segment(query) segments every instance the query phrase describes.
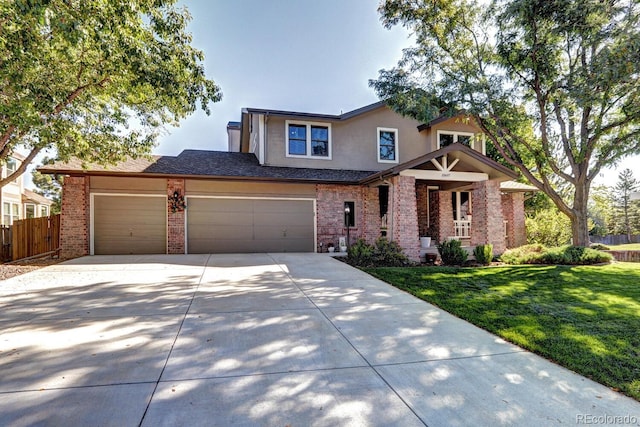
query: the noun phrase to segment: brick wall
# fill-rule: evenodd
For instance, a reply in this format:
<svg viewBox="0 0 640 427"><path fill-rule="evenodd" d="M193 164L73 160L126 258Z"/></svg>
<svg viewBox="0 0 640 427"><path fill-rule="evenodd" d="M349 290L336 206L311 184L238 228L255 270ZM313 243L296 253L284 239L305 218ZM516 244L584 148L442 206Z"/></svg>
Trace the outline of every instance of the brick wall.
<svg viewBox="0 0 640 427"><path fill-rule="evenodd" d="M169 203L167 203L167 222L168 226L167 231L167 252L170 254L185 254L185 211L172 212ZM167 179L167 195L172 196L176 190L183 196L185 195L185 186L184 179Z"/></svg>
<svg viewBox="0 0 640 427"><path fill-rule="evenodd" d="M325 251L329 242L333 243L338 251L339 237L347 236L347 230L344 223L344 201L355 201L355 226L349 229L351 243L354 243L358 238L362 237L366 234L365 219L371 217L363 203L363 188L359 186L351 186L327 184L316 184L317 206L317 241L318 245L323 244L323 251ZM369 213L371 209L368 202L369 209Z"/></svg>
<svg viewBox="0 0 640 427"><path fill-rule="evenodd" d="M376 239L380 236L380 227L381 223L380 216L379 187L364 187L361 189L363 198L363 210L362 221L363 233L360 235L369 243L374 243Z"/></svg>
<svg viewBox="0 0 640 427"><path fill-rule="evenodd" d="M507 239L506 244L507 248L512 248L521 246L526 244L526 231L525 222L524 199L524 193L519 192L513 193L502 194L501 198L503 215L505 220L508 221L507 226Z"/></svg>
<svg viewBox="0 0 640 427"><path fill-rule="evenodd" d="M416 182L414 177L406 176L396 176L391 179L392 187L390 193L390 202L392 219L391 224L392 233L391 239L397 242L403 249L405 253L411 260L416 261L420 260L419 254L420 250L419 240L418 215L416 201Z"/></svg>
<svg viewBox="0 0 640 427"><path fill-rule="evenodd" d="M61 256L67 258L89 255L89 233L90 207L89 177L79 176L67 176L64 180L62 191L60 236Z"/></svg>
<svg viewBox="0 0 640 427"><path fill-rule="evenodd" d="M440 243L455 235L455 229L453 219L452 192L446 191L431 191L431 205L433 214L432 223L436 225L432 236L436 242Z"/></svg>
<svg viewBox="0 0 640 427"><path fill-rule="evenodd" d="M416 182L416 196L417 210L419 233L420 236L430 236L428 226L429 222L428 201L428 185L423 182Z"/></svg>
<svg viewBox="0 0 640 427"><path fill-rule="evenodd" d="M471 245L475 246L489 243L493 245L493 250L495 254L500 254L504 252L506 247L504 228L504 219L502 211L502 200L498 181L483 181L474 184L472 195L473 219L471 230Z"/></svg>

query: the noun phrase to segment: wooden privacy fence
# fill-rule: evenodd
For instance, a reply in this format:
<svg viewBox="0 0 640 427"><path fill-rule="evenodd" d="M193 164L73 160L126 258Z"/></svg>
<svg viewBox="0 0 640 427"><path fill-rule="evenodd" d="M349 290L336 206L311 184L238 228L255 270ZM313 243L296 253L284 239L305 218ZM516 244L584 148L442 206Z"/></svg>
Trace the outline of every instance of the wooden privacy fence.
<svg viewBox="0 0 640 427"><path fill-rule="evenodd" d="M36 218L14 221L12 228L12 259L17 260L30 257L55 251L59 249L60 233L60 215L52 215L54 216Z"/></svg>

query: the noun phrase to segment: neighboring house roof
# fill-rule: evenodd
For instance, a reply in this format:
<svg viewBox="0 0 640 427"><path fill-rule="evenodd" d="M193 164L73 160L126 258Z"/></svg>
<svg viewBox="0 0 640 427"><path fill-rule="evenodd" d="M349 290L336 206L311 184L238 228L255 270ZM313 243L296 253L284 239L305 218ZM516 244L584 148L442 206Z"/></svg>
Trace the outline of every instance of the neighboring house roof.
<svg viewBox="0 0 640 427"><path fill-rule="evenodd" d="M24 189L22 196L22 203L28 203L30 202L41 205L46 205L50 206L53 202L45 197L32 191L28 189Z"/></svg>
<svg viewBox="0 0 640 427"><path fill-rule="evenodd" d="M395 166L386 170L371 175L360 181L361 184L367 184L386 179L386 178L397 175L401 172L409 169L418 168L422 165L430 163L432 159L436 159L445 155L452 154L472 164L477 169L489 174L490 179L500 179L504 181L517 178L518 174L510 169L493 160L479 152L459 143L454 143L432 152L426 154L410 161Z"/></svg>
<svg viewBox="0 0 640 427"><path fill-rule="evenodd" d="M261 166L253 153L246 153L194 150L185 150L177 156L153 156L149 158L131 159L113 166L88 165L85 169L80 160L73 160L68 162L42 166L38 170L43 173L54 174L74 174L153 177L162 176L178 176L190 178L205 178L308 182L351 183L355 183L375 172L366 171L301 168Z"/></svg>

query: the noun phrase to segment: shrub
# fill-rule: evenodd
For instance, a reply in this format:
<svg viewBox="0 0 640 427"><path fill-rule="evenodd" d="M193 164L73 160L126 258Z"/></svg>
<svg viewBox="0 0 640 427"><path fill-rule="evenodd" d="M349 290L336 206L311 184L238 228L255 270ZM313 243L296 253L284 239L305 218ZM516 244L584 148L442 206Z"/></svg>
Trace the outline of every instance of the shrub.
<svg viewBox="0 0 640 427"><path fill-rule="evenodd" d="M397 242L388 240L384 237L381 237L376 240L376 245L374 255L375 264L380 266L399 267L409 265L412 263L403 252L403 250Z"/></svg>
<svg viewBox="0 0 640 427"><path fill-rule="evenodd" d="M501 256L501 260L508 264L550 264L573 265L585 265L611 262L613 258L610 254L590 248L575 246L565 246L546 248L539 245L528 245L518 248L512 249L507 251Z"/></svg>
<svg viewBox="0 0 640 427"><path fill-rule="evenodd" d="M365 239L358 239L356 243L350 246L347 253L349 262L351 264L359 266L369 266L373 264L374 247L366 243Z"/></svg>
<svg viewBox="0 0 640 427"><path fill-rule="evenodd" d="M602 251L603 250L610 250L610 247L607 246L603 244L597 243L592 243L590 246L591 249Z"/></svg>
<svg viewBox="0 0 640 427"><path fill-rule="evenodd" d="M461 241L454 239L450 240L446 240L437 245L437 247L444 265L461 265L465 263L469 254L461 247Z"/></svg>
<svg viewBox="0 0 640 427"><path fill-rule="evenodd" d="M536 212L535 216L527 216L526 221L527 239L529 243L537 243L552 247L568 244L571 239L571 223L569 218L561 212L555 206Z"/></svg>
<svg viewBox="0 0 640 427"><path fill-rule="evenodd" d="M348 249L347 263L361 267L399 267L411 265L411 261L404 254L401 248L396 242L390 241L383 237L376 239L375 246L367 243L364 239L360 239Z"/></svg>
<svg viewBox="0 0 640 427"><path fill-rule="evenodd" d="M479 264L486 265L490 264L493 258L493 246L490 244L486 244L484 245L479 245L475 247L473 253L476 260Z"/></svg>

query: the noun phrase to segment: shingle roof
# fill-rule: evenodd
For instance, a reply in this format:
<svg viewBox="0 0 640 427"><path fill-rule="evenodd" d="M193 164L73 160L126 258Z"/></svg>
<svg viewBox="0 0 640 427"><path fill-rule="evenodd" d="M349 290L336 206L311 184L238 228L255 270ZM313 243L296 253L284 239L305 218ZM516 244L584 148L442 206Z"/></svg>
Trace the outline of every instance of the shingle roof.
<svg viewBox="0 0 640 427"><path fill-rule="evenodd" d="M22 198L23 203L31 201L41 205L51 205L53 202L45 197L32 191L28 189L24 189L23 191Z"/></svg>
<svg viewBox="0 0 640 427"><path fill-rule="evenodd" d="M177 156L153 156L149 159L145 158L131 159L113 166L88 165L84 169L80 160L73 160L68 162L42 166L38 170L44 173L55 174L66 174L83 173L93 175L140 175L157 176L162 175L196 177L251 179L262 180L295 181L355 183L375 172L369 171L300 168L261 166L253 153L243 153L197 150L185 150Z"/></svg>

